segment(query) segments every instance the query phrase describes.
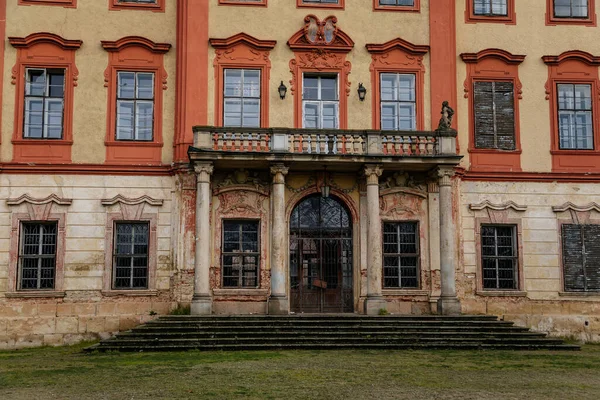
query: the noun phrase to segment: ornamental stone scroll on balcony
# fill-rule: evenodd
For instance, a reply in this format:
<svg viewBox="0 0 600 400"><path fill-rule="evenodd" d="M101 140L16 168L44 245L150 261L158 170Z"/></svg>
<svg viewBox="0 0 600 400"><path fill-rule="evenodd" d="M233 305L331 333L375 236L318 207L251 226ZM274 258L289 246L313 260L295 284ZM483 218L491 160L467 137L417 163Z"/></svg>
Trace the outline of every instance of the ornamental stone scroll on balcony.
<svg viewBox="0 0 600 400"><path fill-rule="evenodd" d="M219 152L272 153L305 154L339 156L347 155L358 156L430 157L435 156L456 156L456 130L415 131L353 130L329 130L278 128L254 128L195 126L194 131L194 148Z"/></svg>

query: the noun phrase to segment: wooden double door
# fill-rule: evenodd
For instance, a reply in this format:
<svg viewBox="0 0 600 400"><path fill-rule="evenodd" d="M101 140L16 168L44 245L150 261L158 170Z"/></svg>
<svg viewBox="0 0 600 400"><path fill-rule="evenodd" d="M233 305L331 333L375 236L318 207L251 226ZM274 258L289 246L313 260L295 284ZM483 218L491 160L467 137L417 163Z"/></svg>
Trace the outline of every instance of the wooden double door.
<svg viewBox="0 0 600 400"><path fill-rule="evenodd" d="M335 197L324 198L316 195L303 199L292 212L290 223L290 310L297 313L328 313L353 312L352 239L352 228L350 215L343 203Z"/></svg>

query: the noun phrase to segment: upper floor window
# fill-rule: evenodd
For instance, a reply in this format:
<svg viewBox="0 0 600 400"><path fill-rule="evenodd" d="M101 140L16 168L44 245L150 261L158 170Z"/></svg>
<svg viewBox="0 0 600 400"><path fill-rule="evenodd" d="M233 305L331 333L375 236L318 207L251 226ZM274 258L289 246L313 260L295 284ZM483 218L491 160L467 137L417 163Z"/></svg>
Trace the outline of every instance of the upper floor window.
<svg viewBox="0 0 600 400"><path fill-rule="evenodd" d="M118 0L118 3L130 3L147 4L157 4L157 0Z"/></svg>
<svg viewBox="0 0 600 400"><path fill-rule="evenodd" d="M516 146L515 132L514 86L513 82L498 81L474 81L473 86L474 97L473 104L474 119L475 125L474 130L475 148L486 149L515 150Z"/></svg>
<svg viewBox="0 0 600 400"><path fill-rule="evenodd" d="M148 266L149 244L149 223L116 223L115 238L113 260L113 289L148 289L148 284L149 270Z"/></svg>
<svg viewBox="0 0 600 400"><path fill-rule="evenodd" d="M419 231L417 222L399 222L397 223L384 223L383 230L384 281L384 288L419 288Z"/></svg>
<svg viewBox="0 0 600 400"><path fill-rule="evenodd" d="M223 100L224 116L223 125L233 127L260 127L261 91L261 77L260 70L250 69L224 69L224 96Z"/></svg>
<svg viewBox="0 0 600 400"><path fill-rule="evenodd" d="M337 129L339 126L339 106L338 75L323 75L303 74L303 92L302 97L303 103L302 107L303 113L303 128L328 129Z"/></svg>
<svg viewBox="0 0 600 400"><path fill-rule="evenodd" d="M565 291L578 291L585 292L600 291L600 225L591 224L587 225L563 224L562 229L563 278Z"/></svg>
<svg viewBox="0 0 600 400"><path fill-rule="evenodd" d="M57 222L47 223L28 222L21 225L21 237L19 249L19 289L26 290L54 289L55 285L57 245Z"/></svg>
<svg viewBox="0 0 600 400"><path fill-rule="evenodd" d="M379 7L380 6L414 6L415 4L415 0L378 0Z"/></svg>
<svg viewBox="0 0 600 400"><path fill-rule="evenodd" d="M259 221L223 221L223 238L222 271L223 287L258 287L258 275L260 255L259 234Z"/></svg>
<svg viewBox="0 0 600 400"><path fill-rule="evenodd" d="M508 0L472 0L474 4L473 13L478 16L508 16Z"/></svg>
<svg viewBox="0 0 600 400"><path fill-rule="evenodd" d="M238 5L257 6L267 6L267 0L219 0L219 4L224 5Z"/></svg>
<svg viewBox="0 0 600 400"><path fill-rule="evenodd" d="M481 253L483 284L483 289L502 290L516 290L518 287L518 258L517 249L516 226L512 225L486 225L481 227Z"/></svg>
<svg viewBox="0 0 600 400"><path fill-rule="evenodd" d="M381 130L416 130L416 105L415 74L387 73L380 73L381 125Z"/></svg>
<svg viewBox="0 0 600 400"><path fill-rule="evenodd" d="M591 85L587 84L557 84L558 102L559 147L559 149L594 149L592 117L592 106Z"/></svg>
<svg viewBox="0 0 600 400"><path fill-rule="evenodd" d="M116 140L128 140L153 141L154 101L154 73L144 72L119 71L117 74L117 119Z"/></svg>
<svg viewBox="0 0 600 400"><path fill-rule="evenodd" d="M325 5L325 4L329 5L331 4L336 5L340 3L340 0L301 0L301 3L304 4L317 4L317 5L321 4Z"/></svg>
<svg viewBox="0 0 600 400"><path fill-rule="evenodd" d="M26 69L25 102L24 123L23 137L31 139L62 139L63 125L65 69Z"/></svg>
<svg viewBox="0 0 600 400"><path fill-rule="evenodd" d="M588 0L554 0L554 17L559 18L588 18Z"/></svg>
<svg viewBox="0 0 600 400"><path fill-rule="evenodd" d="M164 12L166 0L109 0L109 10L123 10L127 9L132 10L132 9L153 11L156 12Z"/></svg>

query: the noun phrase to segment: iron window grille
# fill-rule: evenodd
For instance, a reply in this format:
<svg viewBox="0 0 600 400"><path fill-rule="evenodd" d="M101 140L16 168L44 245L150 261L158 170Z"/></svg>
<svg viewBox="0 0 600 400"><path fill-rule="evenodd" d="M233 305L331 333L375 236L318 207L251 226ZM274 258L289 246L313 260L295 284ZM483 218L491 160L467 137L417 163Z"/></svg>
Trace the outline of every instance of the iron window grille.
<svg viewBox="0 0 600 400"><path fill-rule="evenodd" d="M516 230L516 225L483 225L481 228L481 250L483 282L483 289L502 290L516 290L518 287L518 262Z"/></svg>
<svg viewBox="0 0 600 400"><path fill-rule="evenodd" d="M515 128L514 86L512 82L498 81L478 81L474 83L474 102L475 148L512 150L516 149Z"/></svg>
<svg viewBox="0 0 600 400"><path fill-rule="evenodd" d="M260 85L261 77L260 70L248 69L224 69L224 108L223 125L229 127L260 127L260 120L261 98Z"/></svg>
<svg viewBox="0 0 600 400"><path fill-rule="evenodd" d="M260 256L259 229L259 221L239 220L233 220L231 221L223 221L222 270L222 287L253 288L258 287L258 277Z"/></svg>
<svg viewBox="0 0 600 400"><path fill-rule="evenodd" d="M396 222L394 223L384 223L383 228L384 285L385 288L419 288L419 231L417 222Z"/></svg>
<svg viewBox="0 0 600 400"><path fill-rule="evenodd" d="M49 290L54 289L55 283L57 246L57 223L28 223L21 224L21 235L19 257L19 289L24 290Z"/></svg>
<svg viewBox="0 0 600 400"><path fill-rule="evenodd" d="M153 141L154 114L154 73L148 72L118 71L117 76L117 120L116 139L126 141Z"/></svg>
<svg viewBox="0 0 600 400"><path fill-rule="evenodd" d="M591 85L587 84L557 84L558 100L559 149L588 149L590 150L594 148L593 132L593 123Z"/></svg>
<svg viewBox="0 0 600 400"><path fill-rule="evenodd" d="M473 0L474 7L473 10L473 14L479 16L507 16L508 14L507 0Z"/></svg>
<svg viewBox="0 0 600 400"><path fill-rule="evenodd" d="M338 129L339 125L339 100L338 75L325 75L303 74L303 91L302 95L303 102L302 106L303 112L303 127L317 129Z"/></svg>
<svg viewBox="0 0 600 400"><path fill-rule="evenodd" d="M147 289L149 270L148 266L149 250L149 223L138 223L120 222L115 224L115 230L113 262L113 289Z"/></svg>
<svg viewBox="0 0 600 400"><path fill-rule="evenodd" d="M563 278L565 291L572 292L600 292L600 225L588 225L562 224L562 231Z"/></svg>
<svg viewBox="0 0 600 400"><path fill-rule="evenodd" d="M416 78L414 74L386 73L380 73L381 127L382 130L416 130L416 99L415 82Z"/></svg>
<svg viewBox="0 0 600 400"><path fill-rule="evenodd" d="M23 136L27 139L62 139L63 133L64 95L65 69L48 69L30 68L26 70L25 103L24 128Z"/></svg>
<svg viewBox="0 0 600 400"><path fill-rule="evenodd" d="M559 18L573 18L584 19L588 18L588 0L554 0L554 17Z"/></svg>

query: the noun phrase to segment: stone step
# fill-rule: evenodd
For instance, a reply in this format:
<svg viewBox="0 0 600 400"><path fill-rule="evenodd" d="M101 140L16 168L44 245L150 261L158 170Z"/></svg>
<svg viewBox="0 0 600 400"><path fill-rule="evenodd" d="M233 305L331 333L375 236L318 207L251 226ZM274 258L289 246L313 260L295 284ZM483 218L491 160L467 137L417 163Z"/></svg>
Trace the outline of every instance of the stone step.
<svg viewBox="0 0 600 400"><path fill-rule="evenodd" d="M283 321L263 321L259 320L245 321L175 321L157 320L148 322L146 326L163 326L178 327L193 326L216 327L248 326L246 325L257 326L274 327L279 326L283 327L288 326L292 326L296 327L305 326L323 327L332 326L407 326L411 325L428 326L486 326L490 327L503 326L513 326L513 322L505 321L421 321L416 320L394 321L367 321L363 322L357 321L333 320L329 321L293 320Z"/></svg>
<svg viewBox="0 0 600 400"><path fill-rule="evenodd" d="M462 315L452 316L430 315L382 315L342 314L292 314L288 315L215 315L209 316L187 315L169 315L160 317L160 321L216 321L231 320L235 321L250 320L274 321L275 320L321 320L325 321L334 319L347 321L354 320L364 321L375 320L388 320L392 321L411 320L420 320L441 321L445 320L454 321L466 320L473 321L477 320L498 321L497 317L488 315Z"/></svg>

